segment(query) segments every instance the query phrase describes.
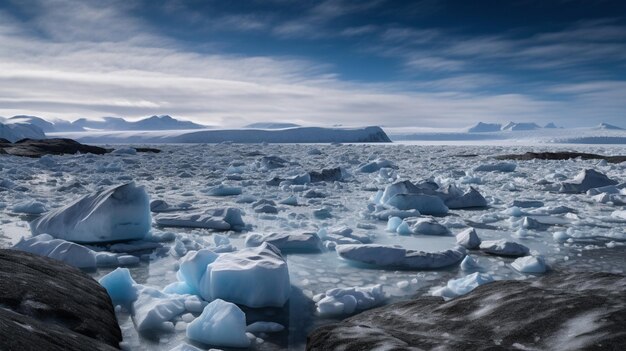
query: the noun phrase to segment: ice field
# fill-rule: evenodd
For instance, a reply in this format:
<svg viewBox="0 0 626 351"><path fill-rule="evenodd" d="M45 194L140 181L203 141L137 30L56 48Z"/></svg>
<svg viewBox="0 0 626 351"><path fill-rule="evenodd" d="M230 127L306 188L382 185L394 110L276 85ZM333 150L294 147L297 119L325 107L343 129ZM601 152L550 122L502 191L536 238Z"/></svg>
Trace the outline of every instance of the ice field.
<svg viewBox="0 0 626 351"><path fill-rule="evenodd" d="M408 144L220 144L157 145L162 153L136 153L134 149L118 145L115 152L105 155L48 156L32 159L3 155L0 167L0 248L13 247L43 254L85 269L110 292L124 336L123 348L137 350L170 350L185 343L201 348L249 347L261 350L303 349L311 329L363 310L417 295L436 295L451 299L492 280L530 279L548 270L626 272L626 163L613 164L593 159L510 161L494 160L492 156L537 151L572 151L623 156L624 146L584 145L435 146Z"/></svg>

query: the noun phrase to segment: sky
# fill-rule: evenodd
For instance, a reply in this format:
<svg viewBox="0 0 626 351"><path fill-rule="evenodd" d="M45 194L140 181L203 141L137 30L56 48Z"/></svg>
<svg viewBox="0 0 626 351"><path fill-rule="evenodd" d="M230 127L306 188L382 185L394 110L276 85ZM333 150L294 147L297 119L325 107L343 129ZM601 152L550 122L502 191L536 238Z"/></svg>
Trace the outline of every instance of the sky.
<svg viewBox="0 0 626 351"><path fill-rule="evenodd" d="M69 0L0 0L0 116L29 115L70 120L118 115L132 120L161 113L213 126L234 127L256 122L289 122L307 125L322 125L447 128L465 127L478 122L551 122L568 127L590 126L603 122L626 126L626 1L528 0L509 1L391 0L175 0L161 1L139 0L79 1Z"/></svg>

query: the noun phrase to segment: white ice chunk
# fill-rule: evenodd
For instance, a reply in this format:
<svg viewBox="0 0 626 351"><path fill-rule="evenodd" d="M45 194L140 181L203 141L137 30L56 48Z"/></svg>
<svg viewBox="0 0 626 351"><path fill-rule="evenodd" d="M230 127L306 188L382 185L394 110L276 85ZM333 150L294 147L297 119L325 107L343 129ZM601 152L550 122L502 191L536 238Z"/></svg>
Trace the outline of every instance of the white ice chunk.
<svg viewBox="0 0 626 351"><path fill-rule="evenodd" d="M12 207L12 211L15 213L20 213L36 215L46 212L47 210L46 206L42 203L34 200L28 200L30 201L21 202L17 204Z"/></svg>
<svg viewBox="0 0 626 351"><path fill-rule="evenodd" d="M572 181L568 182L563 182L560 187L559 192L568 193L582 193L588 191L589 189L601 187L618 184L618 182L609 178L604 174L596 171L592 169L585 169L578 174Z"/></svg>
<svg viewBox="0 0 626 351"><path fill-rule="evenodd" d="M518 258L510 265L514 268L520 272L525 273L542 273L546 272L547 268L545 260L542 256L527 256Z"/></svg>
<svg viewBox="0 0 626 351"><path fill-rule="evenodd" d="M480 249L485 252L490 254L502 256L511 256L515 257L528 255L529 251L528 247L518 243L505 240L504 238L499 240L489 241L483 241L480 245Z"/></svg>
<svg viewBox="0 0 626 351"><path fill-rule="evenodd" d="M179 275L183 282L185 282L192 290L195 294L199 294L200 290L200 286L199 284L206 271L208 265L216 260L218 256L218 254L209 249L203 249L201 250L188 252L179 262L180 266L179 271Z"/></svg>
<svg viewBox="0 0 626 351"><path fill-rule="evenodd" d="M231 230L241 231L245 225L241 216L241 210L230 207L224 208L210 209L203 212L175 214L160 214L155 217L155 221L158 225L168 227L204 228L224 231Z"/></svg>
<svg viewBox="0 0 626 351"><path fill-rule="evenodd" d="M384 159L378 159L364 165L360 166L358 170L363 173L372 173L378 171L382 168L393 168L397 169L398 167L392 162L388 160Z"/></svg>
<svg viewBox="0 0 626 351"><path fill-rule="evenodd" d="M316 303L317 313L321 315L335 315L350 314L358 310L363 310L368 309L380 304L385 298L382 285L379 284L369 287L334 288L326 291Z"/></svg>
<svg viewBox="0 0 626 351"><path fill-rule="evenodd" d="M34 235L45 233L49 234L57 238L80 243L91 243L108 242L124 240L136 240L144 238L151 229L151 219L148 196L142 187L137 187L134 182L125 184L116 186L94 193L85 196L61 208L51 211L31 223L31 230Z"/></svg>
<svg viewBox="0 0 626 351"><path fill-rule="evenodd" d="M245 243L247 247L255 247L259 246L264 242L270 243L283 252L319 252L323 246L320 237L315 233L298 233L294 234L280 233L274 233L266 234L252 233L247 236Z"/></svg>
<svg viewBox="0 0 626 351"><path fill-rule="evenodd" d="M96 268L97 264L96 253L92 250L81 245L60 239L55 239L51 236L47 234L41 234L28 239L23 238L12 248L18 250L28 252L42 256L44 256L61 261L77 268L90 269Z"/></svg>
<svg viewBox="0 0 626 351"><path fill-rule="evenodd" d="M99 279L99 282L107 291L114 305L122 305L127 306L137 299L137 286L130 274L130 271L126 268L118 268Z"/></svg>
<svg viewBox="0 0 626 351"><path fill-rule="evenodd" d="M134 314L133 319L135 323L137 331L142 332L147 332L170 329L164 323L170 321L185 312L185 304L184 306L185 297L178 295L172 295L164 293L156 289L148 287L142 287L138 292L138 296L133 305Z"/></svg>
<svg viewBox="0 0 626 351"><path fill-rule="evenodd" d="M449 280L446 286L437 290L433 291L433 296L441 296L448 299L469 293L477 287L481 285L489 283L494 281L493 277L490 274L476 272L461 278Z"/></svg>
<svg viewBox="0 0 626 351"><path fill-rule="evenodd" d="M289 298L291 289L287 264L276 247L267 243L263 243L259 246L254 248L247 248L234 252L220 254L218 258L206 266L206 271L200 281L200 295L206 300L221 299L254 308L261 307L282 307Z"/></svg>
<svg viewBox="0 0 626 351"><path fill-rule="evenodd" d="M387 201L386 204L394 207L400 210L416 210L423 214L430 215L444 215L448 213L448 208L445 204L442 199L436 196L416 194L396 194Z"/></svg>
<svg viewBox="0 0 626 351"><path fill-rule="evenodd" d="M187 326L186 334L189 339L206 344L217 346L232 347L239 347L244 348L250 346L250 341L246 335L246 320L244 312L234 304L224 301L220 299L216 299L204 308L202 314Z"/></svg>
<svg viewBox="0 0 626 351"><path fill-rule="evenodd" d="M435 235L437 236L448 235L450 232L446 227L438 223L435 219L431 218L420 218L413 224L412 229L413 233L425 235Z"/></svg>
<svg viewBox="0 0 626 351"><path fill-rule="evenodd" d="M456 235L456 243L468 249L473 250L478 249L481 243L481 240L478 236L474 228L468 228L461 232Z"/></svg>
<svg viewBox="0 0 626 351"><path fill-rule="evenodd" d="M464 271L481 271L483 268L476 260L469 255L467 255L463 260L460 265L460 268Z"/></svg>

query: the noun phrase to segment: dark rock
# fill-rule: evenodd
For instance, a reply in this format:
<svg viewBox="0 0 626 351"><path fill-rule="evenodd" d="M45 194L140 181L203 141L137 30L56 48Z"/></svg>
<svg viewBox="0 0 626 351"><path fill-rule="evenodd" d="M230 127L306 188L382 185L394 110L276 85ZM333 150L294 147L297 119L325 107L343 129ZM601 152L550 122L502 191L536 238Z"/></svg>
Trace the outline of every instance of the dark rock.
<svg viewBox="0 0 626 351"><path fill-rule="evenodd" d="M140 153L160 153L161 151L160 149L145 147L134 147L135 150Z"/></svg>
<svg viewBox="0 0 626 351"><path fill-rule="evenodd" d="M584 160L595 159L603 159L610 163L620 163L626 161L626 156L606 156L588 153L568 152L542 152L538 153L532 152L527 152L523 154L514 154L497 156L494 158L501 160L530 160L534 159L549 160L565 160L577 158L580 158Z"/></svg>
<svg viewBox="0 0 626 351"><path fill-rule="evenodd" d="M378 348L392 350L501 350L522 349L545 350L626 350L626 301L624 293L626 286L626 276L604 273L580 273L570 274L553 272L535 281L500 281L480 286L470 293L446 302L439 297L420 297L365 312L338 323L321 327L313 331L308 337L307 350L369 350Z"/></svg>
<svg viewBox="0 0 626 351"><path fill-rule="evenodd" d="M100 147L85 145L71 139L57 138L59 139L23 139L11 144L0 144L0 148L7 154L18 156L30 157L37 158L47 154L55 155L83 153L104 154L109 151Z"/></svg>
<svg viewBox="0 0 626 351"><path fill-rule="evenodd" d="M324 181L330 182L335 181L343 181L343 176L342 171L340 167L335 167L337 168L324 169L320 172L315 171L309 172L312 184L313 183Z"/></svg>
<svg viewBox="0 0 626 351"><path fill-rule="evenodd" d="M11 250L0 250L0 350L117 350L122 337L111 301L105 289L88 275L77 269L58 261L24 252Z"/></svg>
<svg viewBox="0 0 626 351"><path fill-rule="evenodd" d="M4 138L0 138L0 144L9 144L12 143L8 140Z"/></svg>

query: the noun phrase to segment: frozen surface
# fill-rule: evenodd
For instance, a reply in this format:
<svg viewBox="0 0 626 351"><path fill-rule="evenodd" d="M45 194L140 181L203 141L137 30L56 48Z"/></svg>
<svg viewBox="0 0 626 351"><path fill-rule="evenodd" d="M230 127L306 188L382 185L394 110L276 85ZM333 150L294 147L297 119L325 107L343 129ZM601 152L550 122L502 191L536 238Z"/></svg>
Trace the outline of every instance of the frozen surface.
<svg viewBox="0 0 626 351"><path fill-rule="evenodd" d="M289 280L279 291L289 286L288 296L274 293L269 297L285 300L282 307L251 308L240 304L248 326L256 322L273 322L285 327L277 332L252 332L246 338L258 350L303 349L307 333L315 327L338 320L339 316L318 314L314 297L333 289L368 288L380 284L385 294L382 305L416 295L431 295L431 289L447 286L449 280L464 278L476 272L490 275L494 280L535 279L537 273L519 271L513 264L518 257L500 256L475 249L475 239L458 242L469 246L465 254L456 250L457 235L473 227L482 243L501 240L522 244L529 249L524 259L542 256L549 269L624 273L624 256L626 252L626 208L619 201L624 194L626 164L601 163L596 160L549 160L517 161L514 172L493 172L473 171L478 165L498 163L490 156L535 151L575 151L611 155L626 155L624 147L596 145L588 146L553 145L429 146L402 144L317 145L225 144L209 145L157 145L164 151L158 154L77 155L49 156L44 161L0 155L0 247L12 247L23 237L30 238L29 222L41 215L14 211L15 205L38 201L48 211L41 214L46 217L75 200L133 181L155 201L149 232L139 240L80 244L96 253L97 269L90 272L96 280L113 271L118 272L105 285L120 306L133 306L142 287L152 288L146 316L162 304L175 313L153 313L143 322L154 321L155 330L140 333L130 307L116 309L126 345L131 350L170 350L184 343L203 349L213 346L188 339L186 330L209 302L200 297L200 283L208 265L227 253L257 249L266 242L278 246ZM398 193L412 193L438 197L449 208L446 215L431 216L412 209L404 211L381 202L383 195L390 185L406 181ZM577 193L559 193L562 182L571 182L584 169L593 169L618 183ZM449 250L454 251L454 263L435 270L405 265ZM412 231L419 220L434 221L447 229L448 235L428 235ZM327 171L327 180L311 183L311 172L340 168L341 181L335 181ZM368 252L375 265L342 258L335 250L349 244L354 257L364 261ZM220 185L241 189L241 195L216 196L206 191ZM203 227L201 218L210 218L222 224L219 228ZM371 162L383 167L370 173L358 170ZM182 295L184 311L179 314L174 301ZM225 267L243 267L233 255ZM377 255L388 249L393 253L389 262ZM120 258L130 266L115 271ZM204 252L206 256L190 260L192 252ZM158 222L162 217L180 222ZM121 150L126 145L108 145Z"/></svg>
<svg viewBox="0 0 626 351"><path fill-rule="evenodd" d="M27 239L23 239L12 248L14 249L52 258L66 263L75 267L86 269L91 269L96 268L97 262L95 252L81 245L60 239L55 239L51 236L47 234L41 234Z"/></svg>

